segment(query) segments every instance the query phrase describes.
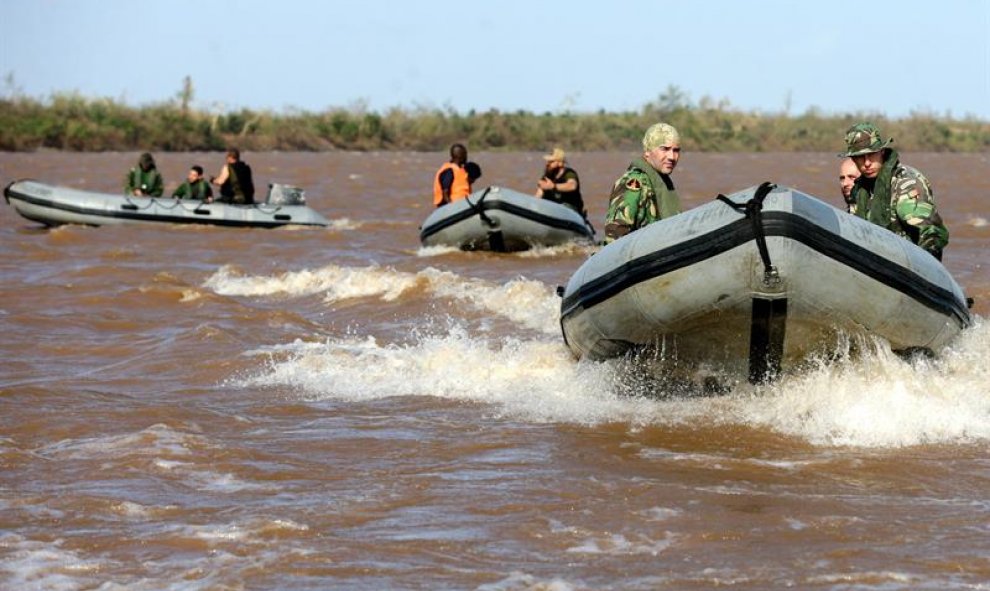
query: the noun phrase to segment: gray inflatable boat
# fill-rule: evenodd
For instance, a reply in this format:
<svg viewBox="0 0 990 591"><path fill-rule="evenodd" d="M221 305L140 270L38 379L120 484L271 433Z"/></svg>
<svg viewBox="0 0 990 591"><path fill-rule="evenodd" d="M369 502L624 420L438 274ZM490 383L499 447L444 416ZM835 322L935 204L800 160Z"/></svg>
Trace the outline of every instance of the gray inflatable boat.
<svg viewBox="0 0 990 591"><path fill-rule="evenodd" d="M66 224L78 224L96 226L113 224L154 222L177 224L203 224L220 226L269 228L288 225L315 226L328 226L328 220L305 204L305 198L301 189L281 184L270 184L268 196L264 202L247 205L215 202L206 203L196 200L179 200L163 197L138 197L87 191L52 185L30 180L19 180L5 187L4 195L8 203L24 218L50 226Z"/></svg>
<svg viewBox="0 0 990 591"><path fill-rule="evenodd" d="M574 241L594 241L594 230L583 216L566 206L498 186L493 186L438 208L429 215L421 226L420 239L424 246L452 246L467 250L487 250L502 252L526 250L534 246L552 246Z"/></svg>
<svg viewBox="0 0 990 591"><path fill-rule="evenodd" d="M671 365L705 368L754 383L765 381L817 354L827 355L852 334L883 337L896 352L936 352L972 322L968 301L959 285L936 258L904 238L796 190L764 183L648 226L615 241L592 256L573 275L562 293L561 324L565 341L575 356L600 359L622 355L633 348L654 347L653 357Z"/></svg>

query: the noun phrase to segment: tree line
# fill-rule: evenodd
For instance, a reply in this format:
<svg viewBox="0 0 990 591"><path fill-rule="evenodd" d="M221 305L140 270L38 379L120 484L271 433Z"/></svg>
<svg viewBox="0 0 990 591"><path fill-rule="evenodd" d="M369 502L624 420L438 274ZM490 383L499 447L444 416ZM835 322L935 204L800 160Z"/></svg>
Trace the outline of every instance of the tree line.
<svg viewBox="0 0 990 591"><path fill-rule="evenodd" d="M895 137L900 150L934 152L990 152L990 122L971 117L960 118L917 111L896 120L877 113L826 114L815 108L798 115L744 111L732 107L727 100L716 101L706 97L695 103L674 85L636 111L579 113L567 112L489 111L460 113L452 109L431 107L395 108L379 113L359 105L316 112L292 109L282 112L246 109L222 112L192 107L192 83L187 77L179 94L167 101L135 107L110 98L88 98L72 92L56 93L44 100L10 90L0 100L0 151L54 149L72 151L218 151L232 145L251 151L366 151L377 150L444 151L454 142L466 143L471 150L540 151L557 144L571 151L635 150L646 127L662 119L679 129L684 150L719 152L839 151L844 132L849 126L864 119L876 123L886 135Z"/></svg>

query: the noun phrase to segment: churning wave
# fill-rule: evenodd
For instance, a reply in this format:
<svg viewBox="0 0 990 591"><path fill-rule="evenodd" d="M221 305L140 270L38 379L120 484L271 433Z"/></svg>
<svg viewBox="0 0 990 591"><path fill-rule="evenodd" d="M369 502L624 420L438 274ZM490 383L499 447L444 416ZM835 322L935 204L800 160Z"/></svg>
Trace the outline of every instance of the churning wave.
<svg viewBox="0 0 990 591"><path fill-rule="evenodd" d="M360 401L402 396L428 396L490 404L493 413L523 421L576 423L584 426L623 421L632 427L678 425L737 425L769 430L822 446L897 447L936 443L967 443L990 440L990 329L980 318L936 359L902 359L879 342L854 358L818 363L767 386L738 385L725 395L681 396L662 382L637 375L638 365L625 359L597 362L573 360L560 335L558 321L559 301L549 285L521 278L500 284L429 268L413 273L378 267L329 267L270 276L240 276L221 268L206 284L219 293L252 297L317 295L329 303L356 297L396 299L424 289L433 296L453 298L480 312L498 315L532 331L526 338L474 332L464 320L450 315L440 327L434 318L408 318L405 323L415 328L398 343L393 335L349 334L314 342L301 340L273 345L265 350L248 352L259 357L258 369L242 384L292 390L302 398Z"/></svg>

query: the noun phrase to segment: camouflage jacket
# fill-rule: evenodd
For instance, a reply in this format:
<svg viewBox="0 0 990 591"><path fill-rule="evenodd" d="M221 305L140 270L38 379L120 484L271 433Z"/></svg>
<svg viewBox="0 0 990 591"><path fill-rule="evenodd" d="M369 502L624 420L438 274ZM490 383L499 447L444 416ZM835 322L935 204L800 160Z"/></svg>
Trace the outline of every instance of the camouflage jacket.
<svg viewBox="0 0 990 591"><path fill-rule="evenodd" d="M142 196L149 196L160 197L164 192L164 184L162 176L156 167L144 172L140 167L131 168L125 179L124 193L132 196L135 189L140 189Z"/></svg>
<svg viewBox="0 0 990 591"><path fill-rule="evenodd" d="M614 184L611 192L608 210L605 220L605 243L607 244L638 229L664 218L680 213L680 202L675 188L669 176L660 174L640 157L630 164L626 171Z"/></svg>
<svg viewBox="0 0 990 591"><path fill-rule="evenodd" d="M855 215L887 228L897 234L907 238L939 259L949 240L949 233L937 210L930 181L917 169L900 163L896 151L890 150L883 169L873 182L863 177L858 178L853 188L853 194L856 198Z"/></svg>
<svg viewBox="0 0 990 591"><path fill-rule="evenodd" d="M191 199L205 200L213 195L212 189L208 183L203 179L199 179L193 183L186 181L175 190L172 196L180 199L184 198Z"/></svg>

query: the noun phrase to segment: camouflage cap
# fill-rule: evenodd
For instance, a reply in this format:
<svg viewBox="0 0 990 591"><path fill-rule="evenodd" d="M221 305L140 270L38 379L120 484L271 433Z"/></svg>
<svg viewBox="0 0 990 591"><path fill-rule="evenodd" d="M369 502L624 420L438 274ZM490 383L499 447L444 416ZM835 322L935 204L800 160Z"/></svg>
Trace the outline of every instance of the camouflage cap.
<svg viewBox="0 0 990 591"><path fill-rule="evenodd" d="M845 152L838 154L839 157L849 157L862 155L880 151L889 145L893 140L891 139L883 140L879 130L874 124L865 122L854 125L848 129L845 136L845 140L847 148Z"/></svg>
<svg viewBox="0 0 990 591"><path fill-rule="evenodd" d="M669 146L680 143L679 132L672 126L663 122L655 124L648 128L643 138L643 148L646 153L662 146Z"/></svg>

